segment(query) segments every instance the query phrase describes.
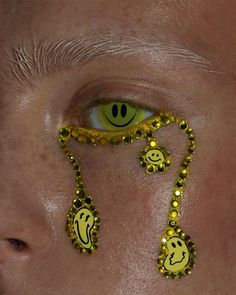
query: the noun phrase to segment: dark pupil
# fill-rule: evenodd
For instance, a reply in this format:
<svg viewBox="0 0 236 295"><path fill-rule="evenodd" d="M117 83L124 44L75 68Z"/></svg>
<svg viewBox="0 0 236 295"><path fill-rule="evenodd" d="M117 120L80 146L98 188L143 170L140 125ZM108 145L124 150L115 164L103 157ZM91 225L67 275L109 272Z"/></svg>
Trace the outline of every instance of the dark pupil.
<svg viewBox="0 0 236 295"><path fill-rule="evenodd" d="M172 247L175 248L176 248L175 242L174 244L172 241Z"/></svg>
<svg viewBox="0 0 236 295"><path fill-rule="evenodd" d="M177 242L179 246L182 246L182 243L179 241Z"/></svg>
<svg viewBox="0 0 236 295"><path fill-rule="evenodd" d="M127 109L126 105L122 104L121 109L121 116L124 118L125 117L127 113Z"/></svg>
<svg viewBox="0 0 236 295"><path fill-rule="evenodd" d="M118 114L118 107L115 103L112 108L112 113L113 117L115 117L116 118Z"/></svg>

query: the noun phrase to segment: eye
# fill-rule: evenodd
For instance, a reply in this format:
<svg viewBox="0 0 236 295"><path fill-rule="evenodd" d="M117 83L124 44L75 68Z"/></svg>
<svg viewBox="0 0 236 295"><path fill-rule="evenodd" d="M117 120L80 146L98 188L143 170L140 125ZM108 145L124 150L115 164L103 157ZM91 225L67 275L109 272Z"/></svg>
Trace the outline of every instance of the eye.
<svg viewBox="0 0 236 295"><path fill-rule="evenodd" d="M155 114L141 107L138 107L126 102L122 102L116 101L118 102L102 103L97 105L89 108L88 116L87 120L88 124L87 125L91 128L109 131L117 131L130 128L131 127L154 115Z"/></svg>

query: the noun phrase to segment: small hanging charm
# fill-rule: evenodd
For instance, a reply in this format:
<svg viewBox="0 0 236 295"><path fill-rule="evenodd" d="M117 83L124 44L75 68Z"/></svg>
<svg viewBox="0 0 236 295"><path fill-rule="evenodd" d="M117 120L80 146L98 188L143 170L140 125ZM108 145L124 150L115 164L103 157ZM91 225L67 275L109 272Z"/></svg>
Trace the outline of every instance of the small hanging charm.
<svg viewBox="0 0 236 295"><path fill-rule="evenodd" d="M148 143L146 147L140 152L139 157L140 165L145 168L147 174L151 174L155 172L162 173L166 171L170 165L171 163L170 156L170 152L166 151L164 147L159 147L156 138L153 137L148 139Z"/></svg>

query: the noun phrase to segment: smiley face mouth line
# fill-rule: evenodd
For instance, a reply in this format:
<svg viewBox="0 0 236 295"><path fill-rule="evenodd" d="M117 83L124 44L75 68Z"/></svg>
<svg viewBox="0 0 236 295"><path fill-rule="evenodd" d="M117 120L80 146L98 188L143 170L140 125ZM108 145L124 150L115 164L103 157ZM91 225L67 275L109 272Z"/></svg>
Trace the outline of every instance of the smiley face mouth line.
<svg viewBox="0 0 236 295"><path fill-rule="evenodd" d="M87 245L89 242L89 228L90 228L89 224L87 224L86 231L87 242L85 242L81 236L79 229L78 221L76 220L75 222L77 226L77 230L79 237L83 244Z"/></svg>
<svg viewBox="0 0 236 295"><path fill-rule="evenodd" d="M114 123L107 117L105 113L104 114L106 118L109 122L111 124L116 127L124 127L128 125L132 122L136 115L135 113L134 115L126 124L120 125Z"/></svg>
<svg viewBox="0 0 236 295"><path fill-rule="evenodd" d="M162 160L160 159L154 160L150 157L148 157L149 160L153 162L158 162Z"/></svg>
<svg viewBox="0 0 236 295"><path fill-rule="evenodd" d="M173 264L181 263L185 258L185 254L186 254L183 250L182 252L182 259L179 261L175 261L177 262L172 263L172 260L174 256L175 252L172 253L169 259L170 263L170 265L175 265Z"/></svg>

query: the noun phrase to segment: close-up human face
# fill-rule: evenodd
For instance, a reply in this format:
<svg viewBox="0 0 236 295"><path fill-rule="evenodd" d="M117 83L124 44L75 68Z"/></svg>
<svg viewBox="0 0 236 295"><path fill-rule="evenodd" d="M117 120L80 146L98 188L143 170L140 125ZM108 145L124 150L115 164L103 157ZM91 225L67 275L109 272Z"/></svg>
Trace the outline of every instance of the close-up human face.
<svg viewBox="0 0 236 295"><path fill-rule="evenodd" d="M236 225L235 210L235 160L236 88L236 2L232 0L136 0L50 1L0 0L0 120L1 124L0 157L0 294L11 295L51 294L112 295L218 295L235 293L236 258L234 229ZM181 278L162 275L157 263L160 247L166 241L167 250L163 267L173 274L189 264L193 254L185 237L172 235L167 241L162 237L167 227L168 213L173 187L186 151L186 135L172 123L152 134L154 145L145 148L147 140L143 137L129 144L91 144L73 139L68 140L69 150L79 162L77 181L92 198L93 205L81 206L70 220L75 191L75 170L68 159L67 147L60 148L58 134L66 126L76 126L87 130L96 129L89 138L101 133L119 132L123 134L161 112L173 113L173 121L184 117L193 130L196 147L192 160L180 208L179 225L194 243L195 266ZM72 245L75 233L81 248L92 250L95 233L98 247L90 256ZM150 163L155 173L147 168ZM157 171L165 164L163 171ZM71 234L70 228L77 228Z"/></svg>

